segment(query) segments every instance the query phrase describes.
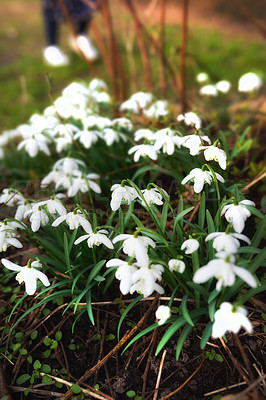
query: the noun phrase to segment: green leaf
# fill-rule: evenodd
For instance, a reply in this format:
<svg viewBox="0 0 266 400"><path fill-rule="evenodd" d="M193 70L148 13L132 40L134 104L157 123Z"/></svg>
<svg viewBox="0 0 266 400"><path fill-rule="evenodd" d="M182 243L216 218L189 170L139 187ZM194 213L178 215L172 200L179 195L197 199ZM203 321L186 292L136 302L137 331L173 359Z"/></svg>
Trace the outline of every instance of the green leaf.
<svg viewBox="0 0 266 400"><path fill-rule="evenodd" d="M50 373L51 372L51 368L50 365L46 364L43 364L41 367L41 371L45 373Z"/></svg>
<svg viewBox="0 0 266 400"><path fill-rule="evenodd" d="M51 377L47 375L43 375L42 378L42 383L46 384L44 385L49 385L53 383L53 381Z"/></svg>
<svg viewBox="0 0 266 400"><path fill-rule="evenodd" d="M38 334L38 330L34 330L31 334L30 336L32 340L35 340L37 338Z"/></svg>
<svg viewBox="0 0 266 400"><path fill-rule="evenodd" d="M28 351L26 349L22 348L23 349L19 349L19 353L23 356L27 355Z"/></svg>
<svg viewBox="0 0 266 400"><path fill-rule="evenodd" d="M220 362L223 362L223 358L222 355L218 354L216 354L215 357L216 360Z"/></svg>
<svg viewBox="0 0 266 400"><path fill-rule="evenodd" d="M50 346L51 340L49 337L46 337L43 342L45 346Z"/></svg>
<svg viewBox="0 0 266 400"><path fill-rule="evenodd" d="M178 340L176 350L176 360L178 360L182 349L183 347L183 345L189 334L192 330L192 326L188 324L187 324L182 331Z"/></svg>
<svg viewBox="0 0 266 400"><path fill-rule="evenodd" d="M55 335L55 339L58 341L60 341L62 338L62 332L61 331L57 331Z"/></svg>
<svg viewBox="0 0 266 400"><path fill-rule="evenodd" d="M132 398L136 396L136 392L132 390L126 392L127 397Z"/></svg>
<svg viewBox="0 0 266 400"><path fill-rule="evenodd" d="M41 364L39 360L36 360L33 365L33 367L35 370L40 369L42 365Z"/></svg>
<svg viewBox="0 0 266 400"><path fill-rule="evenodd" d="M165 231L165 228L167 220L168 213L169 207L168 202L165 202L163 206L162 212L161 214L160 225L162 233L166 232Z"/></svg>
<svg viewBox="0 0 266 400"><path fill-rule="evenodd" d="M75 384L74 384L69 388L71 389L73 393L77 394L81 392L82 390L82 389L79 385Z"/></svg>
<svg viewBox="0 0 266 400"><path fill-rule="evenodd" d="M200 203L198 218L198 224L202 229L204 228L205 216L205 209L206 205L205 192L203 192L201 196Z"/></svg>
<svg viewBox="0 0 266 400"><path fill-rule="evenodd" d="M204 349L210 337L212 332L213 322L211 321L210 320L206 327L203 333L202 338L200 344L200 348L203 349Z"/></svg>
<svg viewBox="0 0 266 400"><path fill-rule="evenodd" d="M137 340L146 334L150 332L159 326L158 323L155 323L151 325L145 329L133 338L128 344L122 352L122 354L126 351L129 346L130 346Z"/></svg>
<svg viewBox="0 0 266 400"><path fill-rule="evenodd" d="M122 323L128 313L134 306L136 304L140 301L141 298L143 298L143 295L140 295L132 301L127 307L123 313L119 321L119 323L117 329L117 338L119 342L119 335Z"/></svg>
<svg viewBox="0 0 266 400"><path fill-rule="evenodd" d="M68 268L70 268L70 257L69 252L68 239L67 234L68 233L64 232L64 247L65 261Z"/></svg>
<svg viewBox="0 0 266 400"><path fill-rule="evenodd" d="M187 322L189 325L194 326L194 325L193 321L192 321L187 308L187 304L188 294L186 294L183 298L182 300L181 307L182 314L184 318Z"/></svg>
<svg viewBox="0 0 266 400"><path fill-rule="evenodd" d="M99 272L104 265L106 261L107 260L102 260L98 262L93 268L90 274L89 275L87 283L88 285Z"/></svg>
<svg viewBox="0 0 266 400"><path fill-rule="evenodd" d="M16 382L18 385L22 385L23 384L31 378L32 377L28 374L23 374L17 378Z"/></svg>

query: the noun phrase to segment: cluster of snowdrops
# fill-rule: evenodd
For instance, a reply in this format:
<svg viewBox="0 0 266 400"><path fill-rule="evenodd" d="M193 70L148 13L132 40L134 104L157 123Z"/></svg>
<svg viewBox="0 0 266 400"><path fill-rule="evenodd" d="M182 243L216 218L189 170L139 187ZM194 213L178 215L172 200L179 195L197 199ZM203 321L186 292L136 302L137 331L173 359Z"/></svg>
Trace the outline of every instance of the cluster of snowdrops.
<svg viewBox="0 0 266 400"><path fill-rule="evenodd" d="M217 338L229 331L237 333L243 328L252 333L252 324L243 305L253 295L263 290L263 285L254 273L264 262L262 250L256 248L262 236L265 220L252 201L244 198L236 185L227 192L228 185L223 175L230 165L230 155L222 149L219 139L212 142L199 115L191 112L172 118L170 105L164 100L155 100L151 93L143 92L134 93L126 102L116 106L120 112L120 117L111 118L114 102L102 80L95 79L88 84L74 82L40 115L34 114L27 123L1 135L1 155L4 163L6 147L10 141L18 140L17 151L27 153L32 159L42 153L48 157L53 153L59 155L53 167L41 181L42 188L53 187L53 193L49 198L38 200L26 197L23 192L13 188L5 188L0 196L0 202L16 213L0 223L0 250L5 252L10 245L21 250L25 241L37 244L40 254L29 260L26 266L21 266L6 258L0 260L7 269L17 272L16 277L19 283L25 283L25 295L36 295L44 301L41 296L51 289L70 287L71 302L77 312L78 303L84 298L90 304L86 308L93 323L91 301L95 297L94 288L105 284L103 294L118 279L122 295L139 293L138 301L155 293L170 293L168 304L158 306L156 313L157 322L149 330L168 323L169 327L159 345L157 352L177 330L184 326L177 348L179 353L185 339L199 318L210 319L202 336L202 348L210 337ZM109 198L100 217L96 214L94 202L101 201L101 182L104 177L92 170L84 152L100 147L118 149L129 165L144 160L148 162L142 169L142 184L137 184L141 166L134 175L127 175L131 168L125 169L125 178L109 185ZM171 177L171 167L184 173L176 184L192 194L194 203L190 204L181 192L169 193L167 188L145 177L152 167L156 173L163 172L166 166ZM259 227L252 239L242 233L247 219L253 213L259 219ZM173 304L177 295L182 296L181 311L176 315ZM90 209L82 206L82 196L88 196ZM143 123L135 122L134 115L143 116ZM185 219L194 212L195 202L199 205L192 219ZM150 222L141 218L141 209ZM47 268L47 276L40 268ZM60 255L55 248L61 246ZM69 197L73 200L69 208ZM180 163L181 154L185 161Z"/></svg>

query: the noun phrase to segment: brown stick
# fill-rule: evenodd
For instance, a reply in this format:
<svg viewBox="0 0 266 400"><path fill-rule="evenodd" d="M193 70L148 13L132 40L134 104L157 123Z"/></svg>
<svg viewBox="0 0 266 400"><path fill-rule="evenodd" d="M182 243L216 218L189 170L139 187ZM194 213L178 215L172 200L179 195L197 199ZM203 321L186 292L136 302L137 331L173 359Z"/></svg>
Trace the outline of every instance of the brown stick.
<svg viewBox="0 0 266 400"><path fill-rule="evenodd" d="M83 382L88 379L107 362L114 354L118 352L121 347L135 334L137 330L141 328L144 323L146 319L153 309L153 307L156 303L159 297L159 294L157 294L154 299L151 305L148 309L144 315L137 324L131 331L127 332L115 347L101 360L92 368L86 371L84 374L76 383L79 384ZM64 400L68 400L73 394L72 390L70 388L61 399Z"/></svg>
<svg viewBox="0 0 266 400"><path fill-rule="evenodd" d="M65 5L63 0L57 0L58 3L60 7L70 31L70 32L72 36L75 40L76 41L77 36L73 22ZM77 49L82 58L85 60L90 67L92 72L94 76L98 76L98 74L97 70L93 64L91 60L88 59L79 47L78 45L77 48Z"/></svg>
<svg viewBox="0 0 266 400"><path fill-rule="evenodd" d="M179 78L180 84L180 91L181 107L181 111L183 114L186 110L187 105L186 102L186 92L185 88L186 82L185 83L186 77L186 51L187 39L188 17L188 12L189 0L182 0L182 39L180 57L180 74Z"/></svg>
<svg viewBox="0 0 266 400"><path fill-rule="evenodd" d="M146 85L148 89L151 89L152 87L151 71L150 67L149 58L145 44L142 33L142 29L141 24L137 16L137 13L135 7L132 2L131 0L124 0L124 3L131 14L133 18L137 37L139 47L141 55L144 70L145 82Z"/></svg>
<svg viewBox="0 0 266 400"><path fill-rule="evenodd" d="M163 96L165 96L166 90L166 83L165 70L165 66L163 61L164 55L164 48L165 34L164 36L165 30L165 18L166 0L160 0L160 88Z"/></svg>

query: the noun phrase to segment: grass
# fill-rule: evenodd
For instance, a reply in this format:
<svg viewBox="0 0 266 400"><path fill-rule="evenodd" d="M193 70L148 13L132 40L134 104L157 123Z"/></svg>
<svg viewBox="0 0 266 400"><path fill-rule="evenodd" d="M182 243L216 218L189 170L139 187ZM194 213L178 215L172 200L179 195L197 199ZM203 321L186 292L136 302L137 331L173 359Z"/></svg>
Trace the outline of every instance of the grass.
<svg viewBox="0 0 266 400"><path fill-rule="evenodd" d="M5 12L8 16L0 25L0 60L1 64L0 75L2 94L0 101L1 130L11 129L24 122L35 112L41 112L49 104L48 87L46 76L47 72L52 77L55 97L70 81L83 79L90 80L93 76L87 64L76 55L72 54L71 67L52 69L44 65L42 58L42 51L44 44L40 5L31 0L25 0L24 2L1 0L0 3L4 16ZM251 70L259 72L263 71L266 61L266 56L263 42L246 42L240 38L235 38L231 40L221 32L191 27L189 35L188 52L188 88L195 87L195 75L201 71L206 71L215 82L221 79L229 79L236 90L237 81L242 74ZM119 47L126 62L127 69L132 78L128 83L130 93L144 88L143 70L136 43L134 43L132 55L128 51L128 44L121 40ZM166 30L166 53L177 73L180 41L180 27L168 26ZM129 31L131 20L127 14L124 19L122 14L127 12L122 8L121 14L114 24L119 37L128 40L128 34L121 34L121 29ZM154 51L149 46L149 54L152 66L154 87L153 91L158 93L159 88L158 65L158 58ZM96 66L99 72L100 77L109 82L108 76L103 61L99 60ZM69 52L67 45L68 32L66 26L61 26L62 46ZM178 99L169 79L167 96L170 100ZM105 34L104 28L101 23L101 15L97 15L96 20L101 31ZM158 27L149 28L154 37L158 37ZM125 28L125 21L129 22ZM133 41L136 41L133 34Z"/></svg>

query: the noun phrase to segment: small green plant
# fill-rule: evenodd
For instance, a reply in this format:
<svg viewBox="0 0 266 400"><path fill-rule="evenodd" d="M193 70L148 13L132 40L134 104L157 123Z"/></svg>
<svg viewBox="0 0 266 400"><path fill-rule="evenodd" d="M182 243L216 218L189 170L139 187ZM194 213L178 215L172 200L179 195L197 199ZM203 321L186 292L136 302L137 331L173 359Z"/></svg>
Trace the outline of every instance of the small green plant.
<svg viewBox="0 0 266 400"><path fill-rule="evenodd" d="M213 360L215 359L217 361L222 362L224 361L222 355L217 353L216 353L214 349L210 350L212 351L206 351L205 354L205 359Z"/></svg>

